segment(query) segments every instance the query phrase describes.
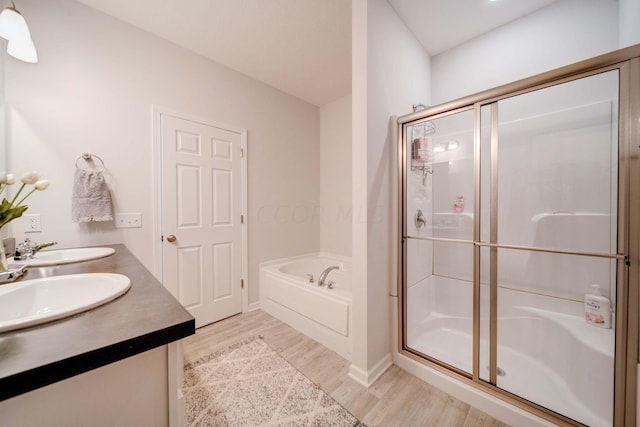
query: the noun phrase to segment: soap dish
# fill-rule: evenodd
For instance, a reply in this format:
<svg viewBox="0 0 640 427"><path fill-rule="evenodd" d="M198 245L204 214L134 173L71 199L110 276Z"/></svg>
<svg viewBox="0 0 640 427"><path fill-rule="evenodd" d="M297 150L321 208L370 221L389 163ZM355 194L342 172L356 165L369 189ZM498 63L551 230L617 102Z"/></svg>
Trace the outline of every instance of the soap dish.
<svg viewBox="0 0 640 427"><path fill-rule="evenodd" d="M9 270L4 272L0 272L0 284L12 282L16 280L24 274L27 268L27 264L8 264Z"/></svg>

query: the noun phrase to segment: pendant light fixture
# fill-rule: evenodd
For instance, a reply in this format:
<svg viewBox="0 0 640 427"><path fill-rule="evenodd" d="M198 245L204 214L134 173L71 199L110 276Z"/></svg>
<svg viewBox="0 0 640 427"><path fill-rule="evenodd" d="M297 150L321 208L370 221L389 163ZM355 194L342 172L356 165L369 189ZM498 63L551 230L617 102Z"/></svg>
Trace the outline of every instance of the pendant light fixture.
<svg viewBox="0 0 640 427"><path fill-rule="evenodd" d="M38 59L36 48L31 38L30 31L24 18L16 8L13 0L10 0L11 6L4 8L0 14L0 37L4 38L8 40L7 49L7 53L14 58L31 63L36 63Z"/></svg>

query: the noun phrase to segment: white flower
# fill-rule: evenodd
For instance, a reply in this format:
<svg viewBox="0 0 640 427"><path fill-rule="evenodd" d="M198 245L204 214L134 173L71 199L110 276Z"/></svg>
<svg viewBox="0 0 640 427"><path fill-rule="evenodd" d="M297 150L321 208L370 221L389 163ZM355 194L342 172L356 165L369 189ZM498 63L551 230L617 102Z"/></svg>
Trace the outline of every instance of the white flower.
<svg viewBox="0 0 640 427"><path fill-rule="evenodd" d="M40 190L45 190L50 184L49 180L45 179L40 179L37 172L33 171L24 175L21 180L22 184L16 193L10 201L5 197L0 204L0 229L5 225L14 219L21 217L24 212L28 207L24 202L33 192ZM5 172L0 172L0 193L5 191L6 187L15 183L15 179L13 174L8 174ZM32 186L26 195L21 198L20 197L27 185Z"/></svg>
<svg viewBox="0 0 640 427"><path fill-rule="evenodd" d="M34 184L38 181L40 177L38 173L35 171L30 171L25 174L21 179L22 183L29 185L33 185Z"/></svg>
<svg viewBox="0 0 640 427"><path fill-rule="evenodd" d="M39 180L39 174L35 171L31 171L27 173L21 178L21 181L25 184L33 185L34 184Z"/></svg>
<svg viewBox="0 0 640 427"><path fill-rule="evenodd" d="M43 179L38 181L34 184L34 188L41 191L47 189L50 184L49 180L45 179Z"/></svg>

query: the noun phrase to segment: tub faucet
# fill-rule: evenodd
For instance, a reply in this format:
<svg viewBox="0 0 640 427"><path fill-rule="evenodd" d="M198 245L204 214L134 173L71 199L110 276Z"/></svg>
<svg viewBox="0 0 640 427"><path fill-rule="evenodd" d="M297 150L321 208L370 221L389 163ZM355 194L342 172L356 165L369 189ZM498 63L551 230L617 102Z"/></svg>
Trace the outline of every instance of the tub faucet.
<svg viewBox="0 0 640 427"><path fill-rule="evenodd" d="M318 286L324 286L328 284L325 282L327 275L333 270L340 269L340 267L338 266L330 266L325 269L320 275L318 281Z"/></svg>

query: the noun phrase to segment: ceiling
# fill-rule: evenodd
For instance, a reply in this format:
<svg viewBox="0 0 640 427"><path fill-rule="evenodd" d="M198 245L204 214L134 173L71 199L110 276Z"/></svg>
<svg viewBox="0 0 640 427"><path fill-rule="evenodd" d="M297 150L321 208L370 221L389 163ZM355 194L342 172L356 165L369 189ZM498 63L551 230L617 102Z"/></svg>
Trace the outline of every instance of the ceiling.
<svg viewBox="0 0 640 427"><path fill-rule="evenodd" d="M557 0L409 0L388 0L396 12L429 54L434 56L492 30L549 5Z"/></svg>
<svg viewBox="0 0 640 427"><path fill-rule="evenodd" d="M77 0L80 2L179 45L317 106L321 106L351 93L351 0L147 0ZM432 56L543 7L557 0L388 0L400 17Z"/></svg>
<svg viewBox="0 0 640 427"><path fill-rule="evenodd" d="M179 45L283 91L318 106L328 103L351 93L351 0L345 0L86 0L78 1Z"/></svg>

